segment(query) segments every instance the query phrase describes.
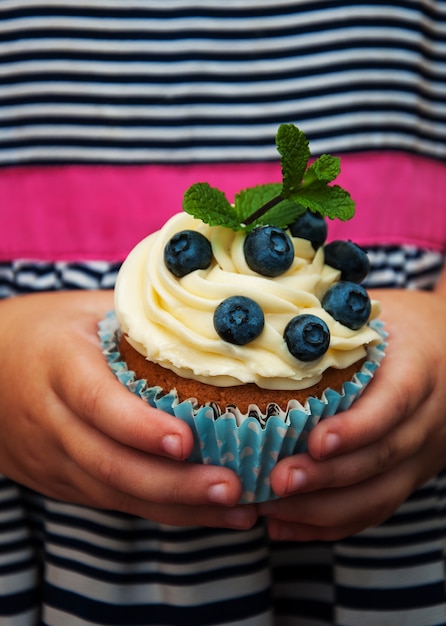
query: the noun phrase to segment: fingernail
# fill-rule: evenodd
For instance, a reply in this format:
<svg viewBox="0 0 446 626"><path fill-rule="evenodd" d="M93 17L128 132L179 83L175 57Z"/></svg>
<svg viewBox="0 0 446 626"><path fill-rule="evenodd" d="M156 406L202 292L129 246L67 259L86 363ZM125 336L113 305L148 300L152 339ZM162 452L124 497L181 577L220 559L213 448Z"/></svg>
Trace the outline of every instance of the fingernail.
<svg viewBox="0 0 446 626"><path fill-rule="evenodd" d="M252 526L251 514L248 510L238 507L226 510L225 509L224 517L225 525L231 528L236 529L244 529L248 528Z"/></svg>
<svg viewBox="0 0 446 626"><path fill-rule="evenodd" d="M335 453L340 447L341 442L341 438L337 434L333 433L327 433L324 438L322 448L322 452L323 456L329 456Z"/></svg>
<svg viewBox="0 0 446 626"><path fill-rule="evenodd" d="M180 436L176 434L170 434L162 437L162 446L164 451L171 457L175 459L183 459L182 441Z"/></svg>
<svg viewBox="0 0 446 626"><path fill-rule="evenodd" d="M218 484L211 485L208 490L208 496L210 501L217 504L228 504L229 502L228 486L227 483L216 483Z"/></svg>
<svg viewBox="0 0 446 626"><path fill-rule="evenodd" d="M308 478L306 473L303 469L297 468L291 468L289 472L288 482L287 487L287 493L290 493L298 491L306 487L308 483Z"/></svg>

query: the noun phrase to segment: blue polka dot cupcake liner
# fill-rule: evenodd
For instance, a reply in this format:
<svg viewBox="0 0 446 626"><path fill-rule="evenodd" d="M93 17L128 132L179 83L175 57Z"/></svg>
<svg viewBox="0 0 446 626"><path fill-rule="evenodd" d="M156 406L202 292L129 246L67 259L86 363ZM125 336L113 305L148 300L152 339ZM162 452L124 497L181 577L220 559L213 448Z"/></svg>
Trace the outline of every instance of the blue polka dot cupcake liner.
<svg viewBox="0 0 446 626"><path fill-rule="evenodd" d="M346 410L359 398L373 377L384 355L386 335L382 321L373 320L370 325L382 336L382 343L369 347L366 361L350 381L346 381L339 393L331 389L326 389L320 398L309 397L304 406L298 400L290 400L286 413L276 405L269 405L267 414L261 413L257 406L251 405L248 415L242 415L236 407L228 406L226 412L221 413L215 405L197 406L192 399L180 402L174 390L166 393L158 386L149 387L147 381L137 378L122 359L118 347L120 334L119 325L114 312L110 312L99 324L99 335L104 356L118 380L132 392L153 407L160 409L186 422L194 435L194 449L188 460L192 462L222 466L232 469L240 477L243 488L241 503L250 503L267 501L277 498L270 487L270 472L280 459L306 451L306 443L309 432L323 419Z"/></svg>

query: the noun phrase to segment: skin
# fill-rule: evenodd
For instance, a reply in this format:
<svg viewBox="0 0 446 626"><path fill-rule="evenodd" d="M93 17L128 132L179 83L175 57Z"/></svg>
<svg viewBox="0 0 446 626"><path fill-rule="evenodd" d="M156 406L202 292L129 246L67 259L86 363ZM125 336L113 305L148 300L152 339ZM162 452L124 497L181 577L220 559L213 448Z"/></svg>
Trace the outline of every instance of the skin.
<svg viewBox="0 0 446 626"><path fill-rule="evenodd" d="M435 292L386 290L371 292L372 297L381 301L383 321L389 334L385 359L365 394L346 412L323 421L310 433L307 453L293 456L278 463L271 475L273 489L283 499L260 505L259 512L268 518L268 528L271 539L297 541L341 539L384 521L405 501L410 494L445 467L446 427L446 388L444 376L446 369L446 338L444 322L446 315L446 276L444 272Z"/></svg>
<svg viewBox="0 0 446 626"><path fill-rule="evenodd" d="M97 335L97 323L113 305L112 292L84 292L78 291L21 296L0 302L0 415L4 416L0 435L0 472L18 482L55 499L99 508L123 511L171 525L199 525L246 529L252 526L257 518L255 507L235 506L241 494L241 483L232 471L222 468L192 464L184 461L193 449L192 433L183 422L148 406L119 383L105 362Z"/></svg>
<svg viewBox="0 0 446 626"><path fill-rule="evenodd" d="M384 290L370 294L381 301L389 342L386 356L369 388L349 411L321 422L310 434L307 453L282 460L271 473L272 487L282 499L257 506L236 506L241 490L239 480L230 470L184 462L192 448L192 436L186 424L146 405L118 383L103 359L97 336L97 323L113 305L111 292L66 292L16 297L0 302L0 415L5 416L0 433L0 472L29 487L53 498L98 508L119 510L171 525L197 525L245 529L253 527L259 515L265 516L272 539L298 541L339 539L386 520L415 489L445 467L446 421L444 414L446 395L444 380L446 345L444 322L446 311L446 273L435 292Z"/></svg>

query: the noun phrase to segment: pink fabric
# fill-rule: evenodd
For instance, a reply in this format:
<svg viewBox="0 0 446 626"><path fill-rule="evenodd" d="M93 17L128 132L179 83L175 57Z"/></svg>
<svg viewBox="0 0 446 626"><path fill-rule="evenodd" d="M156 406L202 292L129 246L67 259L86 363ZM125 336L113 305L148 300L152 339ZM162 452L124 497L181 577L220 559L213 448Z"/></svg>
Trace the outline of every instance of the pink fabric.
<svg viewBox="0 0 446 626"><path fill-rule="evenodd" d="M399 153L367 153L356 155L347 155L341 158L342 171L336 182L348 189L356 203L356 211L354 219L344 223L336 220L331 223L330 238L352 238L362 245L389 244L412 244L417 246L446 252L446 164L425 158Z"/></svg>
<svg viewBox="0 0 446 626"><path fill-rule="evenodd" d="M38 260L122 260L139 240L162 225L167 218L180 210L184 191L194 182L204 181L223 190L231 201L237 191L248 186L281 180L279 163L250 163L246 164L175 165L93 166L86 165L10 167L0 171L0 201L2 220L1 260L24 258ZM330 222L330 238L350 238L361 244L411 244L438 250L446 250L446 167L439 162L398 153L366 153L341 157L342 173L337 181L349 190L357 205L356 216L351 222Z"/></svg>

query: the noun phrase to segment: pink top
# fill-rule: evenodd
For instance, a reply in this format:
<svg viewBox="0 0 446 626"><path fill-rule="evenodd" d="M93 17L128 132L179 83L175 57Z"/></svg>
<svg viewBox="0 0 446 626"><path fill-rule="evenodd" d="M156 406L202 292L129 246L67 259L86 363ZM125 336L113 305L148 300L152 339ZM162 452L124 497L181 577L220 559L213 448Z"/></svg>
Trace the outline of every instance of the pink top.
<svg viewBox="0 0 446 626"><path fill-rule="evenodd" d="M3 169L0 173L0 198L2 214L2 241L0 245L0 260L26 259L41 260L122 260L139 240L162 225L169 216L181 210L183 192L194 182L206 182L224 191L230 201L239 189L261 183L281 181L279 163L245 163L241 164L116 166L112 165L20 166ZM417 156L389 152L344 155L341 160L342 172L337 182L349 190L357 205L355 218L348 222L330 221L330 238L350 238L362 245L385 244L409 244L440 251L446 251L446 166L440 162Z"/></svg>

